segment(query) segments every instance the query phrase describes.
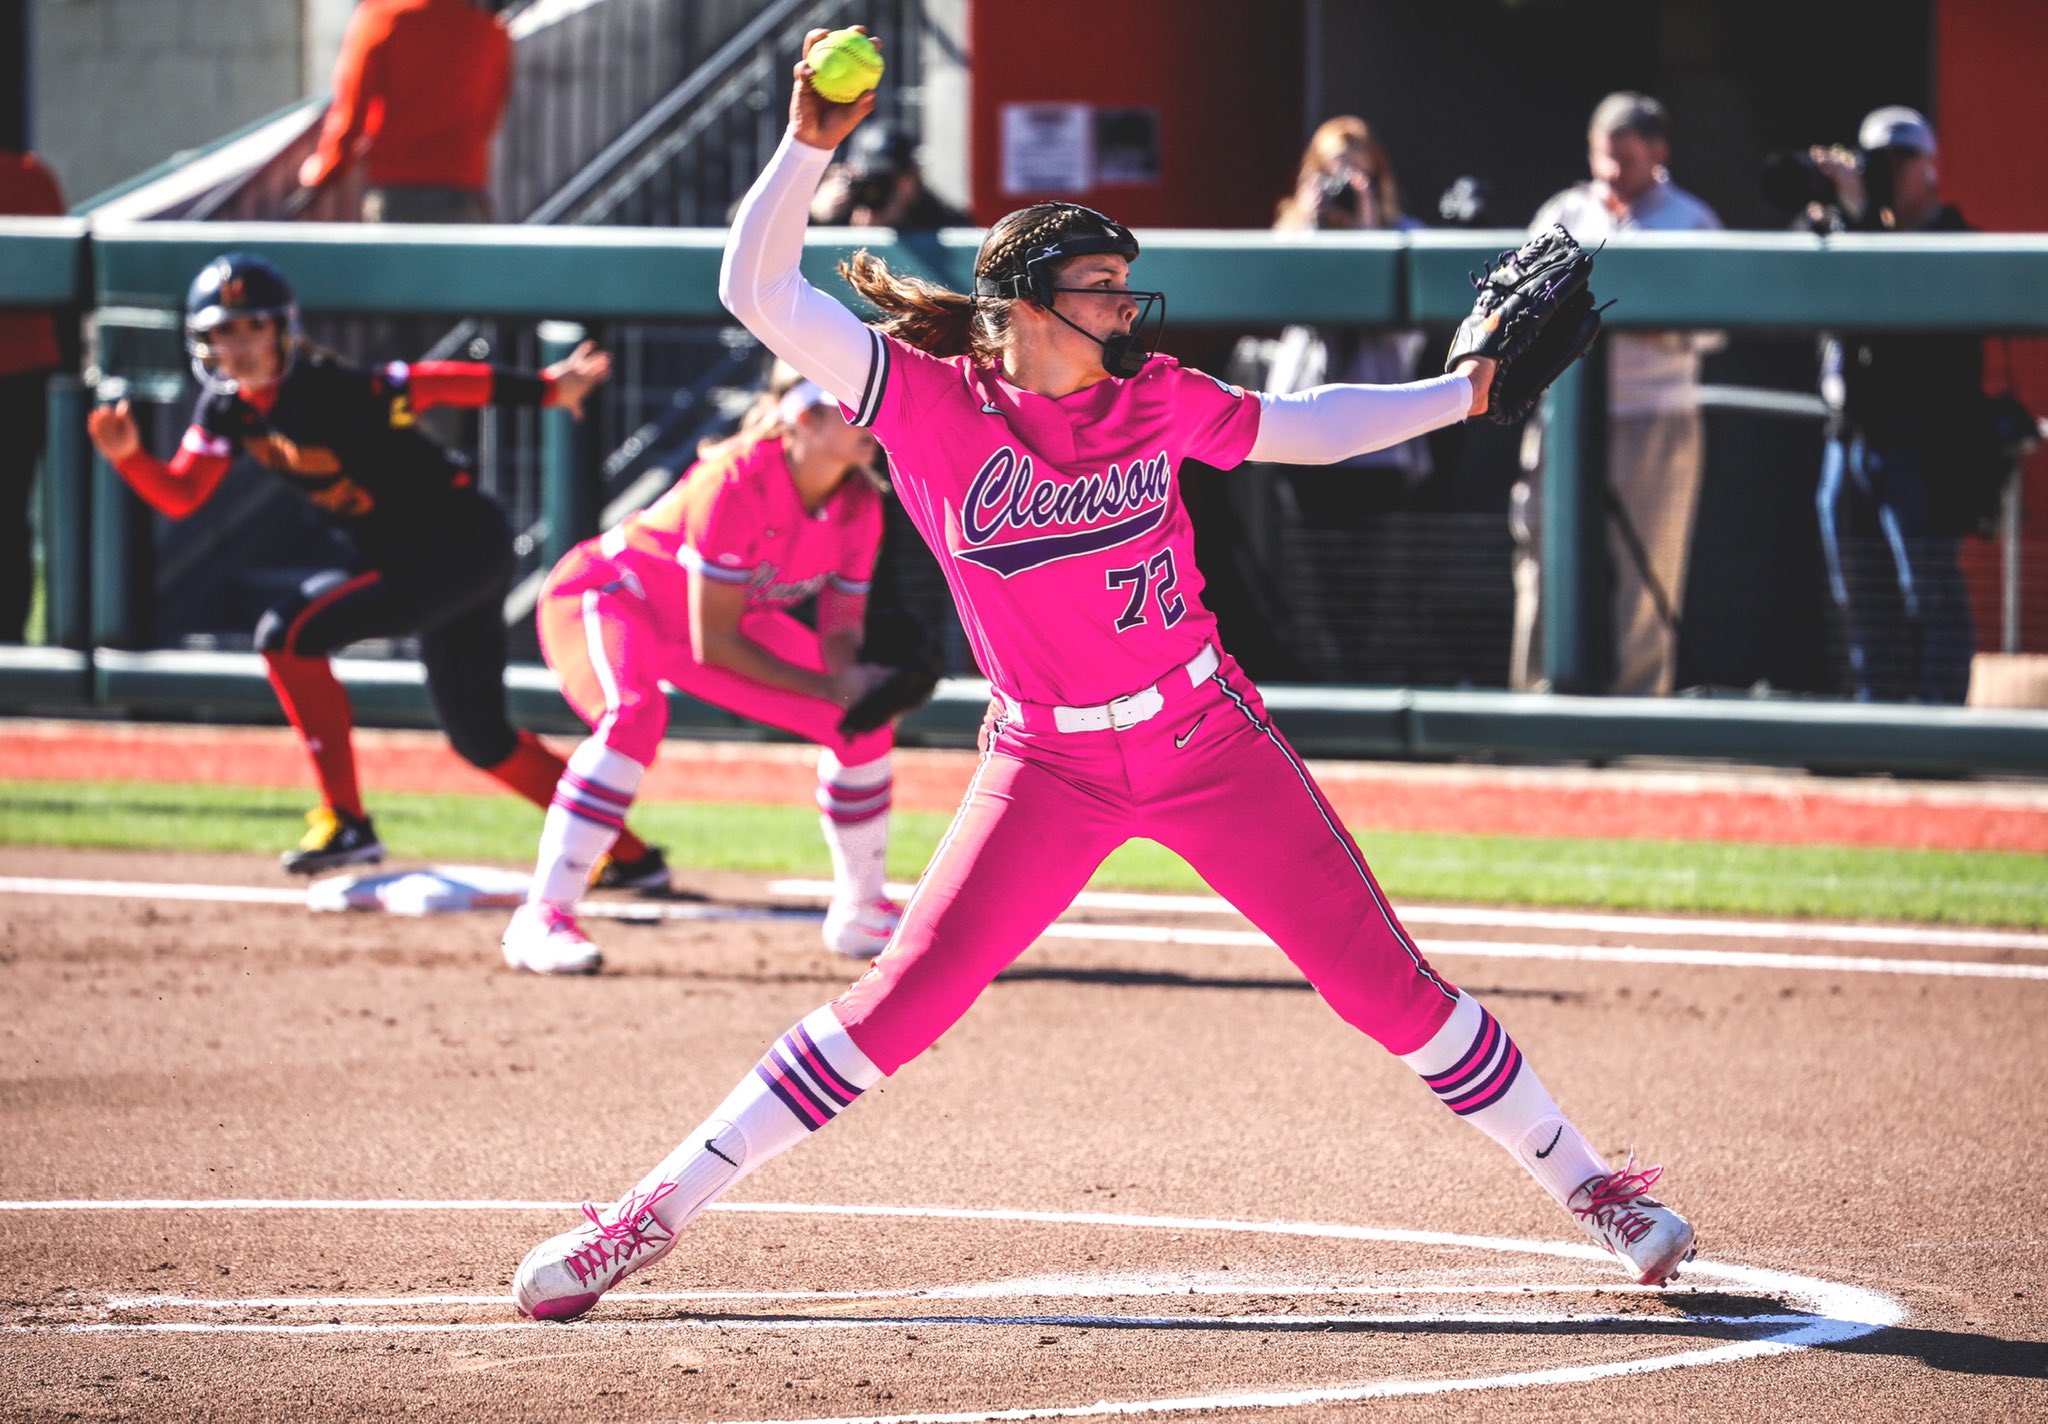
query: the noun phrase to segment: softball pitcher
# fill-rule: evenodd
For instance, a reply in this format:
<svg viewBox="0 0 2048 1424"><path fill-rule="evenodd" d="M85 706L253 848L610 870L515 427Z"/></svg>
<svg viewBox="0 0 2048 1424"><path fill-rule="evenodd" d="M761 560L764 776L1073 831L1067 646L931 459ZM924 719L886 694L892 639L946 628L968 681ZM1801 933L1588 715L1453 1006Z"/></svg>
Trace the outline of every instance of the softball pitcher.
<svg viewBox="0 0 2048 1424"><path fill-rule="evenodd" d="M698 461L651 507L567 553L548 578L537 612L542 652L568 700L594 731L570 756L548 812L528 901L515 913L502 941L508 965L541 973L594 973L602 959L571 913L594 864L609 849L665 731L669 712L663 682L736 714L796 733L821 746L817 800L838 888L823 927L827 946L849 956L870 959L887 943L900 914L884 891L893 726L853 736L840 732L841 712L888 669L858 662L867 592L882 533L882 496L863 472L876 456L874 436L847 421L819 386L784 368L730 438L701 448ZM816 631L787 611L816 597Z"/></svg>
<svg viewBox="0 0 2048 1424"><path fill-rule="evenodd" d="M383 859L384 850L361 798L352 746L352 706L328 659L340 648L366 638L417 635L431 706L457 753L508 788L545 809L564 767L561 758L508 720L504 682L506 644L500 610L514 570L510 531L502 508L478 488L472 471L418 430L415 417L436 405L549 404L580 414L583 399L609 373L609 357L587 344L538 375L469 362L394 362L363 370L303 341L293 290L275 266L250 254L230 253L209 261L189 286L185 342L204 393L174 457L166 463L144 450L127 401L95 409L88 420L91 438L115 469L153 508L173 519L186 517L213 496L237 456L246 454L318 509L349 550L345 565L315 574L262 614L254 636L276 694L311 759L322 799L300 844L281 858L286 871L303 874ZM598 875L606 887L645 888L669 881L662 853L628 834Z"/></svg>
<svg viewBox="0 0 2048 1424"><path fill-rule="evenodd" d="M683 1143L621 1198L529 1252L516 1274L515 1303L536 1318L573 1318L625 1275L661 1257L706 1203L850 1106L860 1093L931 1045L1070 901L1108 852L1134 836L1170 846L1279 945L1344 1020L1404 1059L1443 1104L1501 1144L1643 1284L1668 1281L1692 1251L1693 1227L1647 1194L1662 1169L1610 1168L1561 1112L1502 1024L1428 964L1398 920L1349 835L1233 660L1218 648L1176 476L1183 461L1332 463L1483 411L1493 371L1471 359L1446 376L1396 387L1326 386L1283 397L1250 395L1150 351L1146 320L1164 296L1128 287L1139 244L1119 223L1074 204L1040 204L1002 218L980 246L971 297L898 275L863 253L845 269L856 291L884 314L873 331L798 273L807 203L832 150L872 108L872 97L834 107L814 94L799 63L789 133L741 206L726 249L721 295L740 320L882 440L899 495L942 562L977 656L995 689L980 765L889 946L850 990L796 1024Z"/></svg>

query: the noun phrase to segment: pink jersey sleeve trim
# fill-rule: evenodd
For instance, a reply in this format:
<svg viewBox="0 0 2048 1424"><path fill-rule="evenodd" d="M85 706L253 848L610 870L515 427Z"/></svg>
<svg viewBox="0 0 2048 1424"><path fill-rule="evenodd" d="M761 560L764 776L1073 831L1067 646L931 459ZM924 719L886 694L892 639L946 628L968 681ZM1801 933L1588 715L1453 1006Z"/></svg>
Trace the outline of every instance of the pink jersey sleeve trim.
<svg viewBox="0 0 2048 1424"><path fill-rule="evenodd" d="M724 566L712 560L707 560L701 552L686 544L678 549L676 556L677 562L686 569L713 581L732 584L747 584L751 578L751 570Z"/></svg>

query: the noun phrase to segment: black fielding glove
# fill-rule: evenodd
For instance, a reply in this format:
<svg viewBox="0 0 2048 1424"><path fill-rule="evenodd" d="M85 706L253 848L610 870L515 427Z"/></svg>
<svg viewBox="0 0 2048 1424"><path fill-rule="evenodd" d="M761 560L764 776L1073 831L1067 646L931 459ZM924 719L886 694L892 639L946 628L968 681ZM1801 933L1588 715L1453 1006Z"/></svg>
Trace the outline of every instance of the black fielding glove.
<svg viewBox="0 0 2048 1424"><path fill-rule="evenodd" d="M1504 252L1487 272L1473 280L1479 292L1472 311L1458 327L1445 364L1447 372L1471 355L1496 361L1485 418L1503 426L1517 423L1532 411L1545 390L1588 349L1602 328L1601 313L1589 285L1594 261L1561 225L1554 225L1511 252Z"/></svg>

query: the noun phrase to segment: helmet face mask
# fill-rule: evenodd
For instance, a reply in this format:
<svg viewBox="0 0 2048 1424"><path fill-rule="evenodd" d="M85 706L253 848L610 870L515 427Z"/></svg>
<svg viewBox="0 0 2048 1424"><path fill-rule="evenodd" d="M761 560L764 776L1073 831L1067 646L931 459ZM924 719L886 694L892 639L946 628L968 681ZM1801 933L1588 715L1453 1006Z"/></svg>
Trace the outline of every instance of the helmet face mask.
<svg viewBox="0 0 2048 1424"><path fill-rule="evenodd" d="M185 343L196 376L209 391L235 393L240 383L220 373L220 344L214 334L227 323L242 318L267 318L272 322L278 347L278 369L272 381L281 380L290 369L299 337L298 307L291 287L279 271L263 259L244 253L229 253L215 259L199 272L188 290L184 323Z"/></svg>
<svg viewBox="0 0 2048 1424"><path fill-rule="evenodd" d="M1008 270L976 276L975 295L1031 301L1102 347L1103 368L1113 377L1126 378L1136 375L1156 349L1165 322L1166 298L1162 291L1130 290L1118 293L1138 301L1140 310L1129 332L1107 338L1095 337L1056 309L1055 298L1061 292L1101 296L1100 289L1057 286L1057 269L1067 259L1109 253L1134 263L1140 253L1139 243L1127 228L1095 210L1076 204L1060 204L1070 229L1049 241L1033 244L1004 265Z"/></svg>

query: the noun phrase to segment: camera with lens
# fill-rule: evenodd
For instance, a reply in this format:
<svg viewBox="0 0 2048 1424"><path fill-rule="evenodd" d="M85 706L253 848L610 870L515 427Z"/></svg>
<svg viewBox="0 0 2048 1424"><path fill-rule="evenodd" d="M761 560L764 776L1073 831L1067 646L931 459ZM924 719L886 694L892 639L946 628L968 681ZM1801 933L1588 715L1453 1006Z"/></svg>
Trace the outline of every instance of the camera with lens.
<svg viewBox="0 0 2048 1424"><path fill-rule="evenodd" d="M1773 206L1788 212L1799 212L1816 203L1826 207L1838 206L1840 200L1834 182L1806 149L1789 149L1770 153L1764 161L1760 181L1763 197Z"/></svg>
<svg viewBox="0 0 2048 1424"><path fill-rule="evenodd" d="M1762 194L1767 202L1785 212L1799 213L1814 205L1841 213L1842 201L1834 182L1807 149L1789 149L1767 155L1759 178ZM1862 177L1867 212L1892 206L1894 189L1891 152L1882 149L1874 153L1860 148L1847 151Z"/></svg>
<svg viewBox="0 0 2048 1424"><path fill-rule="evenodd" d="M890 173L867 173L854 179L849 190L849 198L853 207L878 211L885 207L894 195L897 174Z"/></svg>
<svg viewBox="0 0 2048 1424"><path fill-rule="evenodd" d="M1334 211L1355 219L1359 212L1359 193L1348 176L1342 173L1331 172L1320 175L1316 185L1317 206L1320 211Z"/></svg>

